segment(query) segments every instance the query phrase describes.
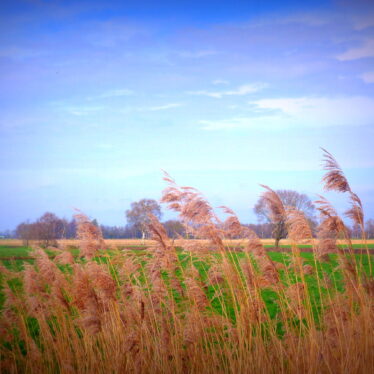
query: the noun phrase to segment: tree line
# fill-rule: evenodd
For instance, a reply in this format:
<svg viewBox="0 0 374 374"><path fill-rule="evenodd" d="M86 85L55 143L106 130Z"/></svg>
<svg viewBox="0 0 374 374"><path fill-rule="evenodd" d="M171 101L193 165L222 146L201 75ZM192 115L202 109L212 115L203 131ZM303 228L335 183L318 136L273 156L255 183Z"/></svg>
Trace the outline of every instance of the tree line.
<svg viewBox="0 0 374 374"><path fill-rule="evenodd" d="M77 223L75 219L68 220L64 218L61 218L50 212L46 212L38 219L34 222L24 222L18 225L16 229L12 232L8 231L0 235L4 238L18 238L23 240L24 245L28 246L31 241L37 241L44 246L51 246L56 245L57 240L62 239L72 239L76 238ZM141 228L133 224L128 224L124 226L120 226L98 225L97 220L95 219L91 222L99 227L104 239L123 239L144 238L144 234ZM174 238L185 235L185 231L183 225L177 220L168 220L163 223L169 237Z"/></svg>
<svg viewBox="0 0 374 374"><path fill-rule="evenodd" d="M46 212L34 222L23 222L19 224L14 232L9 232L0 233L0 237L14 237L22 239L27 246L31 240L38 241L45 246L54 245L59 238L71 239L76 237L76 232L77 226L74 217L69 220L59 217L55 214L50 212ZM162 214L160 205L154 199L143 199L132 203L130 207L125 213L127 224L123 226L117 226L99 225L95 218L91 222L100 228L104 239L125 239L134 238L145 239L147 234L146 230L149 213L161 220ZM287 236L287 228L285 222L279 220L276 224L272 223L270 210L269 212L262 196L260 197L253 209L259 221L257 224L249 224L243 225L250 228L261 238L274 238L277 247L280 240ZM315 207L307 195L291 190L278 190L277 193L285 206L295 207L303 212L308 220L313 231L315 232L318 224L315 215ZM169 237L173 238L184 237L186 234L184 225L179 220L168 220L163 223ZM366 238L374 238L374 220L371 219L366 222ZM354 226L350 228L352 238L361 237L361 232L359 227Z"/></svg>

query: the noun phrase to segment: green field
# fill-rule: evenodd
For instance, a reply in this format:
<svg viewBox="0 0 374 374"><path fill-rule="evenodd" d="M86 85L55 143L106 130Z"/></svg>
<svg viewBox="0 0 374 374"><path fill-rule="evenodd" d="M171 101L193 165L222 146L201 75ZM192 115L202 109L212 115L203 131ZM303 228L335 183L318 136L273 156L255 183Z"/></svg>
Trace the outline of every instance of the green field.
<svg viewBox="0 0 374 374"><path fill-rule="evenodd" d="M310 265L314 269L313 274L304 276L314 309L315 316L320 308L321 289L318 286L318 281L323 279L324 273L329 275L331 282L331 289L323 292L336 290L341 292L344 290L342 273L339 267L338 259L336 254L329 255L330 259L328 262L316 262L313 253L309 252L301 252L301 256L304 265ZM32 249L28 247L14 247L0 246L0 260L7 269L16 272L23 271L25 263L33 264L35 261L32 257ZM94 260L98 263L110 265L112 257L126 252L130 254L134 257L138 257L142 267L146 267L147 261L151 256L149 252L142 246L134 246L133 249L125 251L111 250L101 250L98 256ZM285 265L284 269L279 270L280 278L284 284L294 283L300 281L299 277L288 267L291 257L290 253L284 252L273 252L269 251L269 256L274 263L279 263ZM199 272L201 281L206 282L207 278L207 274L211 265L209 261L205 262L195 258L190 254L178 249L178 259L183 269L192 264ZM275 316L278 311L275 302L275 293L270 289L263 288L262 293L262 297L271 316ZM355 254L355 262L360 272L369 274L369 260L366 254L363 255ZM236 252L232 252L228 255L231 261L240 268L240 260L246 257L246 253ZM210 286L207 290L207 295L214 306L220 311L223 307L214 301L215 288ZM79 256L79 249L70 249L77 263L85 262ZM51 250L46 250L48 255L52 258L58 253ZM220 254L212 254L219 261L222 259ZM311 248L311 246L301 246L301 251L304 248ZM233 310L231 306L227 304L228 310ZM287 250L290 246L282 246ZM3 296L1 293L0 300L3 301ZM370 261L374 262L373 254Z"/></svg>
<svg viewBox="0 0 374 374"><path fill-rule="evenodd" d="M4 258L13 257L25 257L30 256L31 247L22 246L14 246L0 245L0 259L6 257ZM366 249L366 246L370 250L374 250L374 243L370 243L364 246L361 244L354 244L351 246L355 249ZM126 249L132 249L137 250L145 249L147 246L137 245L126 246ZM308 250L312 249L312 245L301 245L297 246L301 249L308 249ZM281 244L279 248L286 249L290 249L290 246ZM274 246L269 244L265 244L264 247L267 248L273 248ZM80 251L72 249L73 253L78 254ZM342 248L345 248L344 244L339 246Z"/></svg>
<svg viewBox="0 0 374 374"><path fill-rule="evenodd" d="M365 255L330 254L327 262L316 261L312 252L292 252L288 246L283 252L273 251L259 253L230 250L219 252L191 252L161 245L152 249L136 246L122 250L117 249L99 250L92 259L81 254L78 248L70 248L74 262L62 264L58 262L59 251L51 249L34 253L27 247L0 246L0 262L3 266L0 282L0 309L6 328L0 346L1 355L14 367L3 372L13 371L37 373L65 373L65 360L72 362L73 372L135 372L140 358L143 366L150 362L158 367L157 373L167 372L216 373L219 366L230 365L230 370L223 369L219 372L243 372L242 366L249 356L255 372L305 372L310 365L314 365L313 373L321 372L319 366L326 368L336 359L335 344L339 344L340 359L352 352L345 336L350 333L349 340L357 338L369 341L364 351L355 351L354 358L364 354L368 359L359 361L362 368L370 367L370 320L371 300L366 284L370 270L369 257ZM263 361L264 352L278 352L277 369L272 370L272 360ZM300 347L307 351L316 349L328 356L322 362L318 357L299 353ZM325 347L335 330L345 338L334 339L330 353ZM86 368L80 357L87 357L91 366ZM188 370L183 369L183 360L187 360ZM111 359L115 352L120 353L116 360ZM296 361L289 359L294 354L298 355ZM143 371L153 373L153 367ZM169 347L161 352L160 347Z"/></svg>

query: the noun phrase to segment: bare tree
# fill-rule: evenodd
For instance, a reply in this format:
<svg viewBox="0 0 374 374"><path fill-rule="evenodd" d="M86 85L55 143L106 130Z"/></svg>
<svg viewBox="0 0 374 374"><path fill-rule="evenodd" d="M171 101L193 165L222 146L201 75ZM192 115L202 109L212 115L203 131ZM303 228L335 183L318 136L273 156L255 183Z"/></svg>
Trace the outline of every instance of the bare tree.
<svg viewBox="0 0 374 374"><path fill-rule="evenodd" d="M359 224L355 223L349 228L349 233L351 238L354 239L359 239L362 235L361 226Z"/></svg>
<svg viewBox="0 0 374 374"><path fill-rule="evenodd" d="M66 238L70 239L71 238L75 238L76 236L77 225L75 220L73 217L70 221L64 220L64 233L63 237Z"/></svg>
<svg viewBox="0 0 374 374"><path fill-rule="evenodd" d="M149 214L153 214L155 216L160 219L162 215L160 205L155 200L151 199L143 199L139 201L131 203L131 209L126 211L126 217L129 224L141 232L143 243L144 241L147 229L147 224L149 221Z"/></svg>
<svg viewBox="0 0 374 374"><path fill-rule="evenodd" d="M44 246L48 246L52 244L55 245L57 239L61 238L63 234L65 226L63 220L58 217L53 213L49 212L45 212L36 222L37 228L37 238Z"/></svg>
<svg viewBox="0 0 374 374"><path fill-rule="evenodd" d="M374 221L373 219L369 219L366 223L365 228L366 226L365 232L366 230L366 237L369 239L373 239L374 237Z"/></svg>
<svg viewBox="0 0 374 374"><path fill-rule="evenodd" d="M178 220L169 220L165 222L164 221L163 225L167 233L168 237L173 238L177 238L178 236L182 236L182 237L186 234L186 230L184 225Z"/></svg>
<svg viewBox="0 0 374 374"><path fill-rule="evenodd" d="M36 235L35 234L35 224L32 224L27 222L23 222L18 225L16 229L16 236L22 240L24 246L29 246L29 244L30 240L35 239Z"/></svg>
<svg viewBox="0 0 374 374"><path fill-rule="evenodd" d="M314 214L315 208L313 204L307 195L299 193L293 190L277 190L276 192L285 207L287 206L292 207L304 212L304 213L310 224L312 229L315 229L316 225ZM258 201L254 207L254 211L258 218L260 222L265 223L272 223L271 217L271 213L269 210L264 198L260 197ZM281 239L287 237L287 229L286 225L285 220L280 218L277 222L273 223L272 235L275 240L275 246L278 247Z"/></svg>
<svg viewBox="0 0 374 374"><path fill-rule="evenodd" d="M36 221L32 223L22 223L17 226L16 233L17 237L21 238L26 246L28 246L30 240L36 240L40 242L43 246L56 245L56 240L61 238L64 234L66 222L58 217L54 213L46 212Z"/></svg>
<svg viewBox="0 0 374 374"><path fill-rule="evenodd" d="M255 232L258 237L263 239L265 238L269 238L272 236L273 226L271 223L267 222L263 223L255 224L245 224L242 226L246 226Z"/></svg>

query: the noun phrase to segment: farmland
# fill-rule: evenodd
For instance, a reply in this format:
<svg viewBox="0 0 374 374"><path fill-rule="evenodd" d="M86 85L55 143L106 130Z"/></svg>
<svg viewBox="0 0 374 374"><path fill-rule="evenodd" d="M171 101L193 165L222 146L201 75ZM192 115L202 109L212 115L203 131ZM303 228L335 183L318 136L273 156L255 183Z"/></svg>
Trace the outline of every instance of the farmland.
<svg viewBox="0 0 374 374"><path fill-rule="evenodd" d="M373 366L371 329L372 320L369 314L372 302L366 295L371 286L367 283L370 272L368 255L332 254L323 262L317 260L314 253L300 251L294 246L287 246L284 252L262 251L258 245L254 251L247 251L253 243L247 241L240 252L229 249L240 245L237 241L226 243L222 251L188 251L175 247L165 238L147 242L145 247L138 241L124 241L97 251L92 259L84 257L75 241L63 250L56 248L32 250L26 247L0 246L0 255L3 259L1 303L4 317L3 328L11 322L16 335L9 335L9 329L2 337L2 365L5 372L138 372L140 364L142 372L240 372L242 365L252 368L254 372L308 372L328 372L330 365L339 365L339 372L346 372L351 357L366 357L357 363L357 372L369 372ZM364 342L359 351L353 349L347 338L338 338L341 330L352 339L360 339ZM200 247L207 241L191 241L194 246ZM336 314L345 315L344 320L336 319ZM338 340L330 347L328 342L333 338ZM8 304L11 296L14 304ZM361 248L363 243L354 243Z"/></svg>
<svg viewBox="0 0 374 374"><path fill-rule="evenodd" d="M144 242L140 239L104 239L105 247L109 249L112 248L122 249L134 247L145 248L150 246L156 243L152 240L146 239ZM17 256L17 253L22 254L25 249L23 241L19 239L0 239L0 256L4 257L6 248L14 248L14 252L10 252ZM358 239L351 239L352 246L357 249L367 247L374 249L374 239L364 240ZM75 239L63 239L61 240L57 240L58 246L70 247L79 247L79 240ZM236 247L245 246L249 241L245 239L238 239L228 240L224 240L224 244L231 247ZM260 239L261 243L267 248L274 248L274 239ZM310 248L318 243L318 239L313 239L304 244L300 244L301 248ZM280 247L286 248L290 248L291 240L285 239L280 242ZM180 247L184 240L177 239L172 242L176 247ZM343 247L346 245L345 240L337 240L337 244ZM38 241L30 241L29 248L33 246L38 245ZM201 240L195 239L194 243L207 243L207 240Z"/></svg>

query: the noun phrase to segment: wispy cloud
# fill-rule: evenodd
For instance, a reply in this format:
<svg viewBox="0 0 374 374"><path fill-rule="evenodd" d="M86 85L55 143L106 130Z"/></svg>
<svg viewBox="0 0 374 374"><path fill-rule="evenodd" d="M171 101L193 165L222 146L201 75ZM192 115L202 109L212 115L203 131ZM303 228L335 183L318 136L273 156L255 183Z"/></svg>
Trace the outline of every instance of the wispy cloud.
<svg viewBox="0 0 374 374"><path fill-rule="evenodd" d="M178 107L180 107L184 104L180 103L167 103L167 104L156 106L149 107L147 108L143 108L144 110L153 111L159 111L166 110Z"/></svg>
<svg viewBox="0 0 374 374"><path fill-rule="evenodd" d="M221 98L225 96L241 96L251 94L259 91L263 89L267 86L265 83L253 83L255 84L250 84L242 85L237 88L233 90L217 91L207 91L205 90L191 91L186 92L191 95L206 96L216 98Z"/></svg>
<svg viewBox="0 0 374 374"><path fill-rule="evenodd" d="M237 117L215 120L202 120L198 122L203 130L228 130L244 128L262 129L267 130L284 129L292 127L304 128L339 126L361 126L373 124L374 112L374 98L364 97L329 98L323 97L317 98L305 97L298 98L287 98L263 99L250 102L250 112L248 116Z"/></svg>
<svg viewBox="0 0 374 374"><path fill-rule="evenodd" d="M367 125L373 122L374 115L374 97L343 97L333 98L321 97L317 98L309 97L294 98L264 99L252 102L256 107L265 110L280 111L274 112L274 116L288 120L292 123L297 124L316 127L323 126L335 126L346 125L350 126L361 125Z"/></svg>
<svg viewBox="0 0 374 374"><path fill-rule="evenodd" d="M280 17L276 19L271 19L273 25L276 22L280 24L300 24L308 26L317 27L323 26L331 22L332 18L332 14L317 12L307 12L309 13L303 12L305 13L298 13L288 16L284 17Z"/></svg>
<svg viewBox="0 0 374 374"><path fill-rule="evenodd" d="M130 96L134 95L134 91L126 88L122 88L124 89L115 89L103 92L102 94L97 94L99 95L87 97L87 100L91 100L104 99L117 97Z"/></svg>
<svg viewBox="0 0 374 374"><path fill-rule="evenodd" d="M135 112L162 111L180 107L184 105L185 104L181 103L174 102L172 103L168 103L160 105L155 106L139 107L128 107L122 110L125 112Z"/></svg>
<svg viewBox="0 0 374 374"><path fill-rule="evenodd" d="M361 30L374 26L374 12L369 12L368 14L362 15L361 15L355 19L354 23L355 29L360 30Z"/></svg>
<svg viewBox="0 0 374 374"><path fill-rule="evenodd" d="M360 59L370 57L374 57L374 39L370 39L365 41L362 46L355 48L348 49L347 51L337 56L337 59L341 61L346 61Z"/></svg>
<svg viewBox="0 0 374 374"><path fill-rule="evenodd" d="M29 7L5 7L0 16L5 33L0 44L0 84L4 92L1 96L0 133L0 158L8 161L2 163L0 173L15 173L15 177L2 177L2 195L11 197L2 201L2 211L25 213L23 201L36 204L30 212L69 206L83 200L89 210L106 190L116 200L125 194L129 203L144 196L157 196L160 183L158 169L174 170L177 178L202 169L196 180L197 184L206 176L206 193L214 193L223 169L256 169L260 174L250 176L237 174L248 186L261 177L263 170L290 170L294 166L303 171L318 165L318 146L322 145L336 154L343 166L372 167L374 119L373 14L368 1L356 1L350 7L334 1L329 8L311 4L261 9L253 5L253 11L231 14L239 8L228 4L217 12L200 2L207 14L175 6L181 10L171 22L163 22L170 14L170 8L155 7L154 18L140 5L132 6L92 1L89 7L82 5L71 14L61 13L67 5L45 7L35 0L28 1ZM51 174L60 188L53 194L46 189L37 194L14 193ZM286 184L290 173L270 173L268 183ZM297 175L291 182L293 188L308 189L311 182ZM0 225L15 225L27 217L11 221L8 213ZM374 185L374 172L365 170L365 183ZM104 205L108 211L121 205L118 201ZM245 186L243 196L258 193ZM75 169L61 172L55 165ZM368 3L364 10L359 10L359 3Z"/></svg>
<svg viewBox="0 0 374 374"><path fill-rule="evenodd" d="M0 57L3 57L21 61L33 58L44 56L48 54L46 50L39 49L19 46L11 46L9 47L5 47L1 49L0 50Z"/></svg>
<svg viewBox="0 0 374 374"><path fill-rule="evenodd" d="M273 14L272 16L260 17L256 19L253 19L240 25L244 29L252 28L261 29L267 29L270 27L272 30L286 27L293 27L296 25L299 27L317 28L321 28L336 20L336 14L332 14L328 12L315 11L311 12L309 11L307 12L296 12L288 15L282 14L283 15ZM276 38L276 35L273 36Z"/></svg>
<svg viewBox="0 0 374 374"><path fill-rule="evenodd" d="M370 84L370 83L374 83L374 71L370 71L372 72L367 72L362 74L360 77L364 82Z"/></svg>

